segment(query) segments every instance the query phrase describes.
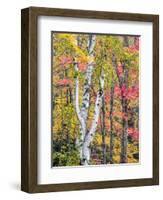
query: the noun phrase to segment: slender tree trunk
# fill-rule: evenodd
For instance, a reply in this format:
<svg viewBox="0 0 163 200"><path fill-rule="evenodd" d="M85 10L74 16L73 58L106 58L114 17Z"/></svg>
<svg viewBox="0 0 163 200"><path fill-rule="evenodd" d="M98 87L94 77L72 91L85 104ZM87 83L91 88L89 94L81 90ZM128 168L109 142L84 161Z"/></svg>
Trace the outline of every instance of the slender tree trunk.
<svg viewBox="0 0 163 200"><path fill-rule="evenodd" d="M88 111L90 103L90 92L92 77L93 69L93 65L92 61L94 57L93 51L94 49L96 37L95 35L91 35L89 36L88 45L88 52L91 62L88 63L86 73L85 79L83 92L82 103L81 109L80 110L79 101L79 84L78 75L77 75L76 79L75 92L75 103L76 111L80 124L80 137L77 142L79 147L81 162L82 165L85 164L85 158L82 157L86 154L82 152L84 151L84 149L83 147L84 139L86 135L87 127L87 121ZM75 63L75 71L78 73L78 63ZM79 42L77 38L77 46Z"/></svg>
<svg viewBox="0 0 163 200"><path fill-rule="evenodd" d="M127 150L128 136L127 132L128 124L126 119L124 117L122 121L123 128L121 142L121 158L120 162L122 163L126 163L127 161ZM126 105L126 101L123 97L122 102L122 112L125 113L125 116L127 112L126 107L127 107Z"/></svg>
<svg viewBox="0 0 163 200"><path fill-rule="evenodd" d="M93 64L92 60L94 59L94 54L93 52L96 40L96 36L95 35L91 35L89 36L88 45L88 52L91 62L88 63L86 73L84 85L82 101L81 112L81 114L86 123L87 120L88 112L90 97L90 93L92 78L93 68Z"/></svg>
<svg viewBox="0 0 163 200"><path fill-rule="evenodd" d="M121 163L127 163L127 152L128 136L128 131L127 133L128 125L128 116L127 111L128 113L127 104L127 100L125 96L123 94L122 97L122 105L123 121L123 128L121 144ZM123 65L124 76L123 74L123 86L124 84L127 91L128 87L128 69L126 67L125 62ZM130 37L126 36L123 38L125 39L124 46L129 47L129 38Z"/></svg>
<svg viewBox="0 0 163 200"><path fill-rule="evenodd" d="M123 163L127 163L127 152L128 136L127 130L128 128L128 118L127 111L128 113L127 105L127 101L126 97L122 94L122 100L121 98L122 104L122 111L123 117L122 122L123 128L121 142L121 158L120 162ZM128 85L128 71L125 67L124 72L124 83L123 83L125 86L127 91Z"/></svg>
<svg viewBox="0 0 163 200"><path fill-rule="evenodd" d="M123 117L122 120L122 124L123 130L122 128L121 145L121 151L120 162L122 163L126 163L127 161L127 151L128 135L127 131L128 127L127 112L127 100L122 89L122 87L125 87L126 91L128 87L128 70L125 65L125 63L123 63L123 76L119 76L118 70L117 67L117 63L115 55L113 55L112 60L113 67L114 67L118 78L119 84L119 86L121 90L121 99L122 113Z"/></svg>
<svg viewBox="0 0 163 200"><path fill-rule="evenodd" d="M83 165L88 165L90 161L90 144L92 141L95 134L96 129L97 127L98 121L100 114L101 107L103 94L104 82L104 76L102 71L100 78L100 89L98 91L95 104L94 113L92 124L90 130L88 131L87 132L84 138L83 147L82 155L83 157Z"/></svg>
<svg viewBox="0 0 163 200"><path fill-rule="evenodd" d="M88 64L86 72L84 87L83 93L81 110L80 111L79 100L79 82L78 75L77 76L75 82L75 103L76 111L80 124L80 132L81 138L80 136L79 143L81 160L81 164L84 165L88 165L90 160L90 144L95 134L100 113L102 100L103 94L104 81L104 77L103 72L101 72L100 81L100 89L99 89L97 94L95 106L93 119L92 124L90 130L87 130L87 123L88 111L90 104L90 93L92 77L93 69L93 64L95 64L91 61L94 59L94 54L93 52L95 44L96 37L95 35L91 35L89 36L88 45L88 53L90 58L90 62ZM78 74L78 63L74 63L75 70Z"/></svg>
<svg viewBox="0 0 163 200"><path fill-rule="evenodd" d="M113 80L111 84L110 97L110 142L109 157L109 161L111 165L113 162L113 118L112 114L113 116L113 111L114 97L114 83Z"/></svg>
<svg viewBox="0 0 163 200"><path fill-rule="evenodd" d="M69 102L72 103L73 101L72 90L70 86L69 91Z"/></svg>
<svg viewBox="0 0 163 200"><path fill-rule="evenodd" d="M60 148L61 148L64 142L63 143L64 139L64 122L63 109L63 99L62 88L60 89L61 103L62 106L61 111L61 139Z"/></svg>
<svg viewBox="0 0 163 200"><path fill-rule="evenodd" d="M102 101L101 116L101 126L102 140L102 148L103 160L103 164L106 164L106 137L105 122L105 101L104 96L103 94Z"/></svg>
<svg viewBox="0 0 163 200"><path fill-rule="evenodd" d="M69 88L67 88L66 91L66 105L70 104L69 103Z"/></svg>
<svg viewBox="0 0 163 200"><path fill-rule="evenodd" d="M83 118L82 119L79 103L79 80L77 75L75 82L75 105L77 116L79 120L80 137L78 139L77 137L76 143L79 148L80 156L81 160L82 158L82 146L84 138L86 131L86 124ZM75 70L78 74L78 64L76 63L74 63Z"/></svg>

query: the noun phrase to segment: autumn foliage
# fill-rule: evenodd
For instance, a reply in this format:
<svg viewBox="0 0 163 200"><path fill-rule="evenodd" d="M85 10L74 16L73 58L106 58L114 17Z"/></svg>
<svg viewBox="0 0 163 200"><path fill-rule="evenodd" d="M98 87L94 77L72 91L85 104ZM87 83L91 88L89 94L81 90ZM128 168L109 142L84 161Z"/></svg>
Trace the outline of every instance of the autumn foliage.
<svg viewBox="0 0 163 200"><path fill-rule="evenodd" d="M90 157L88 164L92 165L107 164L134 163L139 162L139 86L139 37L131 36L96 35L94 48L90 54L90 34L57 33L52 33L52 50L53 54L52 61L52 125L53 147L53 166L63 166L82 165L80 149L83 144L83 140L81 136L81 123L75 106L76 98L76 90L78 85L79 108L84 110L83 101L84 92L87 92L89 96L87 115L85 122L87 130L86 135L90 131L95 114L95 107L97 96L101 94L99 104L100 110L94 136L89 145ZM88 86L88 92L84 89L87 83L86 78L89 74L88 68L91 64L91 82ZM104 85L102 89L100 84L101 76L104 80Z"/></svg>

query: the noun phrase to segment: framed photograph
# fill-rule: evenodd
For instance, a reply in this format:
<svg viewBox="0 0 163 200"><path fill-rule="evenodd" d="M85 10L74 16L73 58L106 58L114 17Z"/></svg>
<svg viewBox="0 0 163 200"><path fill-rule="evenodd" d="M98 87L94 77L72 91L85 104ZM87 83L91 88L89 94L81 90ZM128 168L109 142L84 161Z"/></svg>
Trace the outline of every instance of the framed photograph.
<svg viewBox="0 0 163 200"><path fill-rule="evenodd" d="M31 7L22 10L21 17L22 70L22 86L21 91L22 95L21 152L21 189L29 193L108 188L119 187L159 185L159 179L159 19L159 15L124 13L48 8Z"/></svg>

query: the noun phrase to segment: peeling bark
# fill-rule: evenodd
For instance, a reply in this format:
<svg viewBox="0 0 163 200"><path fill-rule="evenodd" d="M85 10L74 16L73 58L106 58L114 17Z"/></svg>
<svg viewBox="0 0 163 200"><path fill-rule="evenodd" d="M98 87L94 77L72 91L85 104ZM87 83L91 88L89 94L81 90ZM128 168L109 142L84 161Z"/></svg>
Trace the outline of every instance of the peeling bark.
<svg viewBox="0 0 163 200"><path fill-rule="evenodd" d="M103 95L104 81L104 76L102 72L100 79L100 89L98 91L96 99L94 111L94 115L92 123L90 130L86 133L83 144L83 152L82 150L83 159L82 164L87 165L89 164L90 158L90 144L92 141L95 134L95 133L97 126L100 113L102 100Z"/></svg>
<svg viewBox="0 0 163 200"><path fill-rule="evenodd" d="M79 80L77 75L75 82L75 105L77 116L79 120L80 124L80 140L79 138L76 142L78 147L79 147L80 155L82 158L82 145L83 141L86 131L86 125L84 119L82 117L79 104ZM75 70L77 73L78 71L78 64L76 63L74 64Z"/></svg>
<svg viewBox="0 0 163 200"><path fill-rule="evenodd" d="M81 160L81 164L83 164L83 152L82 154L83 149L84 137L85 139L87 123L88 111L90 104L90 93L92 77L93 69L93 63L89 62L87 66L86 74L85 79L84 87L83 91L82 104L81 109L80 111L79 100L79 82L78 77L76 77L75 94L75 103L76 111L80 124L80 137L77 142L79 147L80 154ZM94 54L93 56L94 45L95 47L96 36L94 35L90 35L89 37L87 50L90 58L93 58L89 60L93 60ZM75 69L78 73L78 67L76 62L75 65ZM78 40L77 43L78 45Z"/></svg>
<svg viewBox="0 0 163 200"><path fill-rule="evenodd" d="M92 77L93 69L93 65L92 61L94 57L93 52L95 44L96 39L96 35L91 35L89 36L88 45L88 51L90 59L90 61L87 66L83 93L81 110L80 111L79 100L79 83L78 74L75 80L75 105L77 116L79 120L80 124L80 138L77 142L79 147L81 160L81 164L84 165L88 165L90 160L90 148L89 148L91 141L92 141L95 134L100 113L102 100L103 95L104 81L104 77L103 72L101 73L100 80L100 88L97 94L94 112L94 115L92 123L90 130L87 130L87 123L88 111L90 104L90 94ZM74 62L75 71L78 73L78 64Z"/></svg>
<svg viewBox="0 0 163 200"><path fill-rule="evenodd" d="M86 73L84 85L82 101L81 114L84 120L87 121L88 113L89 104L90 98L90 92L92 79L93 67L93 63L89 62L91 63L88 63ZM92 60L93 60L94 55L93 54L93 50L95 45L96 37L95 35L91 35L89 36L88 45L88 49L89 57L93 59L89 59Z"/></svg>

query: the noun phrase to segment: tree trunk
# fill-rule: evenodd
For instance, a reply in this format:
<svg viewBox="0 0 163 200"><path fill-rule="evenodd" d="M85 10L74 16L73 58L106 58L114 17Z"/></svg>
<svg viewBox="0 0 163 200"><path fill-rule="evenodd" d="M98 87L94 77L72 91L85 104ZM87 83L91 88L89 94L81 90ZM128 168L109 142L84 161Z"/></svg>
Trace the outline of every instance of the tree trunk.
<svg viewBox="0 0 163 200"><path fill-rule="evenodd" d="M69 103L69 88L67 88L66 91L66 105L70 104Z"/></svg>
<svg viewBox="0 0 163 200"><path fill-rule="evenodd" d="M100 113L102 101L103 94L104 82L104 76L102 71L100 79L100 89L98 91L95 104L94 114L92 124L90 130L88 131L87 132L84 138L83 146L82 157L83 161L82 159L82 164L87 165L89 164L90 160L90 144L92 141L96 131L97 126Z"/></svg>
<svg viewBox="0 0 163 200"><path fill-rule="evenodd" d="M128 116L127 111L128 113L127 105L127 101L126 97L122 94L122 100L121 98L122 106L122 111L123 117L122 122L123 128L121 142L121 158L120 162L123 163L127 163L127 151L128 135L128 131L127 133L128 125ZM123 83L125 86L127 91L128 85L128 69L124 68L124 79ZM125 68L125 65L124 66Z"/></svg>
<svg viewBox="0 0 163 200"><path fill-rule="evenodd" d="M84 165L88 165L90 160L90 144L94 136L97 127L98 119L100 114L102 98L103 97L104 77L103 72L101 73L100 80L100 88L97 94L95 106L94 115L92 123L92 125L89 131L87 129L87 123L88 111L90 104L90 93L92 77L93 69L93 62L94 56L93 52L95 44L96 37L95 35L91 35L89 36L88 45L88 52L90 60L87 67L85 80L83 93L81 110L80 111L79 100L79 82L78 75L77 76L75 82L75 103L76 111L80 124L80 136L79 143L81 160L81 164ZM74 63L75 70L78 74L78 63Z"/></svg>
<svg viewBox="0 0 163 200"><path fill-rule="evenodd" d="M76 78L75 95L75 103L76 111L80 124L80 137L77 142L79 147L81 162L81 164L85 164L85 162L83 162L83 155L85 155L85 153L81 152L85 150L84 149L82 146L86 134L87 126L87 121L88 111L90 103L90 92L91 84L93 69L93 65L92 61L94 57L93 52L95 44L96 37L95 35L91 35L89 36L88 45L88 52L91 62L88 63L86 73L84 85L83 93L81 110L80 111L79 100L79 85L78 74ZM75 71L78 72L78 65L79 64L75 63ZM77 40L77 44L78 46L78 42Z"/></svg>
<svg viewBox="0 0 163 200"><path fill-rule="evenodd" d="M106 135L105 124L105 101L104 96L103 94L102 101L101 116L101 126L102 140L102 148L103 160L103 164L106 164L106 143L105 139Z"/></svg>
<svg viewBox="0 0 163 200"><path fill-rule="evenodd" d="M122 89L122 87L125 87L127 91L128 85L128 70L125 65L125 63L123 63L123 76L119 76L118 70L117 67L117 61L115 55L113 54L112 61L113 67L114 67L118 78L119 86L121 89L121 99L122 113L123 117L122 122L122 127L123 127L121 139L121 151L120 162L122 163L126 163L127 161L127 151L128 135L127 131L128 127L127 114L127 100Z"/></svg>
<svg viewBox="0 0 163 200"><path fill-rule="evenodd" d="M123 128L121 142L121 158L120 162L122 163L126 163L127 161L127 150L128 136L127 132L128 126L127 119L123 118L122 122ZM126 115L127 112L126 107L127 109L127 104L126 99L122 98L122 113Z"/></svg>
<svg viewBox="0 0 163 200"><path fill-rule="evenodd" d="M69 100L71 104L73 101L72 90L70 86L69 91L69 95L70 99Z"/></svg>
<svg viewBox="0 0 163 200"><path fill-rule="evenodd" d="M80 137L78 138L77 139L76 143L79 148L80 156L82 159L82 145L86 131L86 125L84 119L82 118L79 104L79 83L78 76L76 77L75 86L75 105L77 116L79 120L80 124L79 125L80 133ZM74 63L75 71L78 72L78 64L76 63Z"/></svg>
<svg viewBox="0 0 163 200"><path fill-rule="evenodd" d="M83 118L85 121L86 122L87 120L88 112L90 97L90 93L92 78L93 68L93 64L92 60L94 59L94 55L93 52L95 44L96 38L96 36L95 35L91 35L89 36L88 45L88 52L90 59L90 61L87 66L86 75L84 85L83 95L82 99L81 114Z"/></svg>
<svg viewBox="0 0 163 200"><path fill-rule="evenodd" d="M113 111L114 97L114 84L113 80L111 84L110 97L110 142L109 157L109 161L111 165L113 162L113 115L112 117Z"/></svg>

